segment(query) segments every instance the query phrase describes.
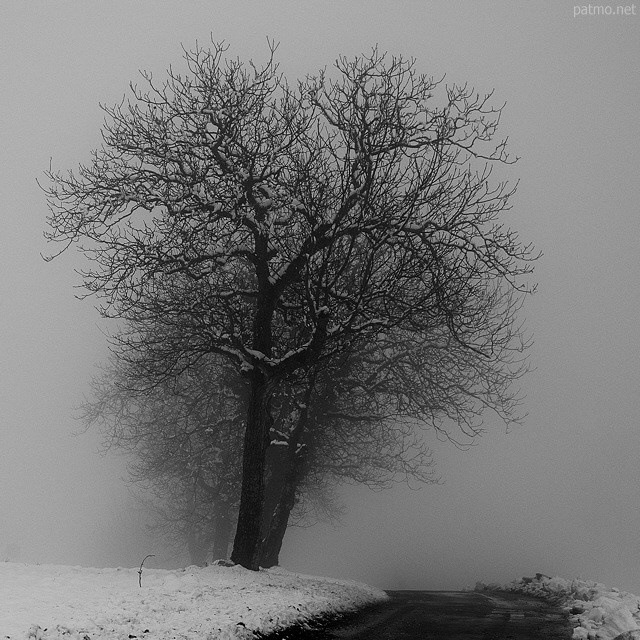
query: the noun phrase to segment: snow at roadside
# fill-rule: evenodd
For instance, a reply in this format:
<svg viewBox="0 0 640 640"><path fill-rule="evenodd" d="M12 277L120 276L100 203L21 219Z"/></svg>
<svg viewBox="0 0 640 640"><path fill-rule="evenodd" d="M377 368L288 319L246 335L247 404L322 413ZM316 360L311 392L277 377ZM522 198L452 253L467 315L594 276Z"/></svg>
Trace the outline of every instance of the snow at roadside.
<svg viewBox="0 0 640 640"><path fill-rule="evenodd" d="M298 575L281 569L253 572L237 566L190 567L180 570L143 569L140 588L138 569L103 569L48 565L31 565L0 562L0 640L127 640L131 639L182 640L252 639L294 625L304 624L315 619L348 612L388 598L383 591L356 582Z"/></svg>
<svg viewBox="0 0 640 640"><path fill-rule="evenodd" d="M574 640L613 640L621 636L620 640L640 638L640 597L614 588L610 588L600 583L576 579L572 580L556 577L551 578L537 573L535 578L523 578L504 585L485 585L479 582L476 586L477 590L487 589L494 590L513 591L530 594L541 598L559 601L569 614L574 627L573 634Z"/></svg>

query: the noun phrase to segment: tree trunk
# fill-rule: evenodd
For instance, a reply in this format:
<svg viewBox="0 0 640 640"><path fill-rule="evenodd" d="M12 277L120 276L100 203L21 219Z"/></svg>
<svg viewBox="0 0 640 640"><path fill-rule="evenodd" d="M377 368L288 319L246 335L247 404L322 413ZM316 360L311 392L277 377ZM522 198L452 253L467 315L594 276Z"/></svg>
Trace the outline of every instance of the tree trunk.
<svg viewBox="0 0 640 640"><path fill-rule="evenodd" d="M263 512L266 450L269 443L270 418L270 396L268 381L263 373L255 369L251 372L250 383L250 394L244 442L242 484L237 527L231 559L234 562L250 570L259 570L261 534Z"/></svg>
<svg viewBox="0 0 640 640"><path fill-rule="evenodd" d="M215 503L214 509L215 511L215 535L212 550L212 560L228 558L229 541L231 536L232 528L231 509L229 503L221 501Z"/></svg>
<svg viewBox="0 0 640 640"><path fill-rule="evenodd" d="M187 545L191 564L199 566L203 566L207 560L208 550L205 545L204 547L199 540L196 532L194 528L189 530L187 537Z"/></svg>
<svg viewBox="0 0 640 640"><path fill-rule="evenodd" d="M304 401L300 406L300 412L297 423L289 437L285 455L280 455L279 459L281 466L278 473L279 481L279 499L269 522L269 527L265 529L265 537L262 543L260 563L262 567L267 568L277 565L279 561L279 556L291 511L295 505L296 491L305 474L308 448L303 445L304 435L309 416L309 405L315 384L315 373L311 372L304 395Z"/></svg>
<svg viewBox="0 0 640 640"><path fill-rule="evenodd" d="M281 550L284 536L287 530L289 517L294 506L297 488L304 475L305 457L303 449L300 453L287 456L286 471L282 485L280 499L274 511L266 537L262 545L260 565L265 568L269 568L279 564L279 554Z"/></svg>
<svg viewBox="0 0 640 640"><path fill-rule="evenodd" d="M281 501L289 463L289 448L287 444L283 443L278 445L271 444L267 447L265 462L266 460L265 487L264 510L262 522L262 534L264 538L270 530L271 522L278 507Z"/></svg>

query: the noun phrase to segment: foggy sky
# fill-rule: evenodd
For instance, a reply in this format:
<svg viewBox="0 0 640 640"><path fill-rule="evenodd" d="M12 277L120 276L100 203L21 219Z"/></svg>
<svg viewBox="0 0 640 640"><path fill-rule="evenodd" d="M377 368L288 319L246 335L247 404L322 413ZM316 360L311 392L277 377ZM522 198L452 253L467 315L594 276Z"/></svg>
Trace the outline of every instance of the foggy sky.
<svg viewBox="0 0 640 640"><path fill-rule="evenodd" d="M281 561L291 570L365 580L383 587L456 588L481 580L507 580L537 572L596 580L640 594L640 431L638 423L640 380L640 258L639 103L640 15L573 17L573 3L562 1L268 1L264 2L87 0L26 2L0 1L0 346L0 555L8 544L19 544L23 561L77 564L136 563L131 530L136 525L126 508L122 460L97 456L98 434L70 435L81 427L71 417L106 350L101 321L90 301L73 298L80 258L72 252L49 265L43 262L46 205L35 181L49 165L66 171L89 159L89 150L99 145L102 114L97 104L119 102L140 68L162 74L169 64L181 61L181 46L223 39L231 44L231 54L262 61L267 53L266 36L279 41L278 60L290 80L332 64L337 56L365 53L373 46L415 58L420 71L485 92L495 88L495 104L507 102L498 136L509 136L509 150L522 158L509 174L522 181L506 221L545 254L534 272L540 290L527 304L523 315L536 340L530 356L536 369L525 381L527 423L506 434L504 426L487 415L487 434L467 453L432 439L442 485L413 491L403 486L378 494L357 487L345 490L346 511L342 527L320 526L288 533Z"/></svg>

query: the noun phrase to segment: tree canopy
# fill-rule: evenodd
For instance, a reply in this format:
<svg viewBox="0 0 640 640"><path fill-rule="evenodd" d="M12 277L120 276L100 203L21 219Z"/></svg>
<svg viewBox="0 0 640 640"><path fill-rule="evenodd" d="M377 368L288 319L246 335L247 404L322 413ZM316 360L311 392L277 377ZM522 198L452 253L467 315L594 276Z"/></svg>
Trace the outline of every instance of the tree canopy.
<svg viewBox="0 0 640 640"><path fill-rule="evenodd" d="M331 71L322 71L290 85L278 69L274 48L263 66L226 57L226 45L184 51L185 73L170 69L162 82L143 72L143 89L132 84L130 100L104 109L103 144L76 173L49 172L49 238L67 247L74 242L89 260L82 274L85 292L99 296L103 315L125 320L127 328L117 339L120 357L133 362L141 349L160 378L189 367L207 353L222 357L245 377L247 394L241 498L232 559L249 568L259 567L266 458L273 421L273 400L279 385L345 365L353 374L344 389L375 402L393 417L438 427L443 417L453 417L463 428L477 429L475 419L488 406L507 420L517 419L518 394L510 387L527 367L523 357L527 344L516 316L524 295L532 290L526 280L537 254L501 221L516 187L491 179L494 164L510 162L504 140L494 141L501 110L491 105L492 95L481 95L466 86L445 85L417 72L415 62L373 51L352 60L340 57Z"/></svg>

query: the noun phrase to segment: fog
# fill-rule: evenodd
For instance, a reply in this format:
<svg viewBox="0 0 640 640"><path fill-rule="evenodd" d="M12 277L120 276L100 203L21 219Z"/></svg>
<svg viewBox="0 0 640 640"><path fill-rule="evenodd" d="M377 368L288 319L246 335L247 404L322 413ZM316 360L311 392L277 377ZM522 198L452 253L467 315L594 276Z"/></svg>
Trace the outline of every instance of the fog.
<svg viewBox="0 0 640 640"><path fill-rule="evenodd" d="M292 530L286 538L281 564L296 571L359 579L387 588L458 588L479 580L507 580L536 572L593 579L640 594L640 431L638 427L640 376L640 254L639 105L640 9L627 16L574 16L574 5L565 1L355 1L331 2L111 1L0 2L0 220L0 342L2 351L0 437L0 554L22 561L93 565L133 565L156 548L139 533L142 525L123 482L124 459L98 456L99 433L72 435L82 427L73 417L98 363L106 358L105 328L90 301L74 298L79 257L72 251L50 264L43 262L46 204L35 181L53 160L54 168L74 168L100 143L101 103L118 103L141 67L159 73L181 58L180 44L226 39L240 58L265 58L267 35L279 42L281 69L292 79L332 63L338 55L366 52L377 42L383 50L415 57L419 70L485 91L495 88L495 103L507 102L498 134L509 137L509 149L522 158L511 173L522 180L507 222L545 253L534 274L540 288L522 313L536 340L530 354L535 369L523 382L528 419L506 434L504 425L487 415L485 437L465 452L432 438L441 484L414 490L402 485L378 494L359 487L345 487L343 524Z"/></svg>

